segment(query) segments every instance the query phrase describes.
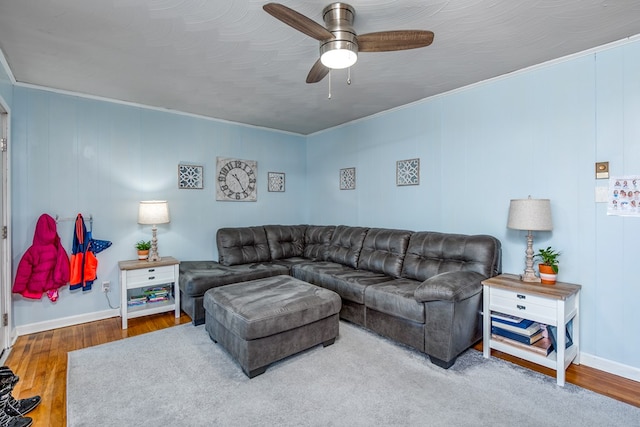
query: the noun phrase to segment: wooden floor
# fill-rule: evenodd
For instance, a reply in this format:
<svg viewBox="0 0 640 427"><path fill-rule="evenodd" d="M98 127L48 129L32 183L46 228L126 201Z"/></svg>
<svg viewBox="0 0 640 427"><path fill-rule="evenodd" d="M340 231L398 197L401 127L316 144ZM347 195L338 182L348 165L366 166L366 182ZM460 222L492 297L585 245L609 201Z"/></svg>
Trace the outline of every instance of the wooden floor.
<svg viewBox="0 0 640 427"><path fill-rule="evenodd" d="M42 396L42 404L27 416L34 418L34 426L39 427L51 426L58 427L66 425L66 394L67 352L142 334L184 323L189 323L190 319L184 314L176 320L173 313L164 313L129 320L129 330L121 330L121 321L119 317L19 337L5 363L21 378L12 394L16 398L23 398L38 394ZM566 378L569 382L630 404L640 407L640 382L625 379L581 365L571 365L567 371ZM494 355L554 377L555 373L552 370L494 351ZM481 343L475 349L482 350Z"/></svg>

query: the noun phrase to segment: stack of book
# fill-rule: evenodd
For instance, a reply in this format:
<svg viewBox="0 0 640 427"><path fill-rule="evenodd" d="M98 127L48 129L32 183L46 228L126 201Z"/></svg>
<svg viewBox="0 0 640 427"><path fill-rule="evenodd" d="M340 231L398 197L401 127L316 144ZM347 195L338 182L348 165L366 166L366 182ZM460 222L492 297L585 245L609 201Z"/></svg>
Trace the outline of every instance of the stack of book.
<svg viewBox="0 0 640 427"><path fill-rule="evenodd" d="M146 289L144 293L146 296L148 302L159 302L168 300L170 297L170 291L171 291L170 287L155 287Z"/></svg>
<svg viewBox="0 0 640 427"><path fill-rule="evenodd" d="M549 355L553 349L552 341L548 337L545 325L526 319L497 312L492 312L491 316L492 328L491 326L492 339L512 345L516 347L536 353L545 356Z"/></svg>
<svg viewBox="0 0 640 427"><path fill-rule="evenodd" d="M132 307L134 306L138 306L146 304L147 300L147 296L145 295L135 295L130 297L127 303L128 306Z"/></svg>

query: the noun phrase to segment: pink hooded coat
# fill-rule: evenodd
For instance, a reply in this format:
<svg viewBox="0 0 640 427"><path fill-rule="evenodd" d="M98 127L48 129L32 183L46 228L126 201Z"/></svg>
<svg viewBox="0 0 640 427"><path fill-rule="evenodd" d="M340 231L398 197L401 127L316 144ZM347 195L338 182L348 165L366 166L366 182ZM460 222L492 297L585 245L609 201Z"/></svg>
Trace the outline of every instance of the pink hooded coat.
<svg viewBox="0 0 640 427"><path fill-rule="evenodd" d="M57 299L57 289L67 284L70 276L69 258L61 243L57 232L55 219L44 213L37 221L32 245L25 253L19 263L12 292L21 294L26 298L40 299L43 293L48 292L50 298L54 301L53 295Z"/></svg>

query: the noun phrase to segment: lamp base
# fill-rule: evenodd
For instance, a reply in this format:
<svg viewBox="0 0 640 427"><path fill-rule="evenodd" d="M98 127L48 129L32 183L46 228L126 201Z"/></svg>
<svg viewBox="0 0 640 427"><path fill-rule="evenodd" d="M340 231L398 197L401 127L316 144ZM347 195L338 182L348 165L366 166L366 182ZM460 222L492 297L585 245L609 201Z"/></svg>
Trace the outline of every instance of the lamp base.
<svg viewBox="0 0 640 427"><path fill-rule="evenodd" d="M532 270L525 270L523 274L520 276L520 280L524 282L531 282L540 283L541 279L534 274L536 273Z"/></svg>
<svg viewBox="0 0 640 427"><path fill-rule="evenodd" d="M162 260L158 253L157 248L157 229L156 225L153 225L152 230L152 235L151 246L148 259L146 260L149 262L154 262Z"/></svg>
<svg viewBox="0 0 640 427"><path fill-rule="evenodd" d="M534 282L538 283L541 282L541 279L535 275L533 268L533 259L534 255L533 246L533 236L531 231L529 229L527 236L526 262L526 267L523 274L520 278L522 282Z"/></svg>

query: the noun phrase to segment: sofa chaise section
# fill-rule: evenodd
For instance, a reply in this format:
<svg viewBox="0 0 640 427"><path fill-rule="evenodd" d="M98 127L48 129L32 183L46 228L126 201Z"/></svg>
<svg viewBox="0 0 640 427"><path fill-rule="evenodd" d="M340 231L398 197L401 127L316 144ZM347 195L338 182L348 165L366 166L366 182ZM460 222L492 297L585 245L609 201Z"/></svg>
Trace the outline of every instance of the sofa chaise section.
<svg viewBox="0 0 640 427"><path fill-rule="evenodd" d="M217 231L216 236L219 257L218 262L212 261L181 261L179 284L181 295L181 307L191 318L194 325L205 323L204 295L207 290L224 285L276 276L289 274L289 267L281 264L272 263L265 227L243 227L241 228L222 228Z"/></svg>

